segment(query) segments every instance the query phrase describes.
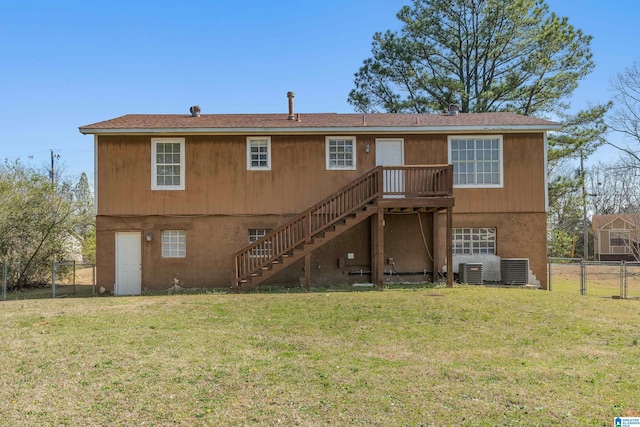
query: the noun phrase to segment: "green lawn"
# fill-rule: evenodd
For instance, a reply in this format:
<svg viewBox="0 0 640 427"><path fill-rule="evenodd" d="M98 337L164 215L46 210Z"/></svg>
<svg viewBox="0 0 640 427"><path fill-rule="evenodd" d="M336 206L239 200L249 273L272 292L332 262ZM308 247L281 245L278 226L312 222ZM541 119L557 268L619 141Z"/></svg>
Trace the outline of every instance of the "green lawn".
<svg viewBox="0 0 640 427"><path fill-rule="evenodd" d="M607 299L550 292L506 288L460 287L453 288L298 294L192 295L11 301L1 302L0 424L13 426L52 425L115 426L190 425L411 426L536 426L559 425L593 426L612 425L614 417L640 411L640 301Z"/></svg>

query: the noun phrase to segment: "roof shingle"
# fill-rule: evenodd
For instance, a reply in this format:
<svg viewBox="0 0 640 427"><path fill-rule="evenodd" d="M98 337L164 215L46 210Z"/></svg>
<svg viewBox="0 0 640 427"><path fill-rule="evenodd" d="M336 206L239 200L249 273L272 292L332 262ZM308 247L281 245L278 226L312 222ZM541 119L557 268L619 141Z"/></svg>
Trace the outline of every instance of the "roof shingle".
<svg viewBox="0 0 640 427"><path fill-rule="evenodd" d="M445 114L361 114L353 113L349 114L327 113L298 114L299 120L288 120L287 114L204 114L199 117L176 114L132 114L80 127L80 132L87 134L116 132L120 133L129 132L139 133L143 131L167 131L174 130L178 132L194 131L251 130L260 130L264 129L290 131L311 131L315 129L360 129L393 128L427 131L431 128L497 129L504 128L547 130L559 129L560 125L554 122L513 113L476 113L453 116Z"/></svg>

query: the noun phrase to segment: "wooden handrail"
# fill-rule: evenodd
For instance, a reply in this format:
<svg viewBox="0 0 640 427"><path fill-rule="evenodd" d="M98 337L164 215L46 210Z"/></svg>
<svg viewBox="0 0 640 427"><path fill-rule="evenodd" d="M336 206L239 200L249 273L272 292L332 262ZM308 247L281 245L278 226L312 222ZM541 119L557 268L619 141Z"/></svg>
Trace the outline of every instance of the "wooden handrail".
<svg viewBox="0 0 640 427"><path fill-rule="evenodd" d="M449 197L453 195L453 167L450 165L431 165L427 166L419 165L409 165L405 166L382 166L383 194L386 195L417 197Z"/></svg>
<svg viewBox="0 0 640 427"><path fill-rule="evenodd" d="M313 238L324 232L335 224L382 196L440 197L452 195L453 171L450 165L410 165L406 166L379 166L372 169L313 206L297 215L286 223L270 232L263 237L235 252L232 257L234 267L232 281L236 284L269 265L302 244L311 242Z"/></svg>

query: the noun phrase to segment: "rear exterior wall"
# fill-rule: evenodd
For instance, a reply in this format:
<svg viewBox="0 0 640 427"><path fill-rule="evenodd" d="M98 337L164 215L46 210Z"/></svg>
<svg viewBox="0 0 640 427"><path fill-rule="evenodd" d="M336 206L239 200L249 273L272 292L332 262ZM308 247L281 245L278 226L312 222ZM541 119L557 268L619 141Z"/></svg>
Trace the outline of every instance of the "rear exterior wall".
<svg viewBox="0 0 640 427"><path fill-rule="evenodd" d="M99 136L97 146L98 213L97 218L97 280L99 285L112 290L115 276L115 232L123 231L153 232L155 237L151 242L142 241L142 289L164 289L177 281L187 287L229 287L231 277L231 254L247 243L247 230L251 228L275 228L288 218L316 203L375 166L375 135L356 135L356 170L326 171L325 139L325 135L271 136L272 168L268 171L248 171L246 164L246 136L185 136L185 191L151 191L151 136ZM540 281L546 284L546 237L544 144L542 133L505 134L503 142L504 187L488 189L455 189L454 227L498 226L498 256L530 258L532 269ZM394 265L385 264L385 269L406 272L433 271L434 257L438 268L444 259L444 221L438 221L432 234L432 213L402 215L385 215L385 259L394 258ZM316 251L312 256L312 283L330 283L361 280L348 271L368 271L370 267L370 242L369 219ZM403 137L405 165L448 164L447 134L424 135L384 135L384 138ZM187 254L185 258L162 259L160 237L163 229L181 229L187 231ZM297 282L303 275L301 262L272 278L273 282ZM354 253L354 260L346 259L347 253Z"/></svg>
<svg viewBox="0 0 640 427"><path fill-rule="evenodd" d="M246 161L246 136L185 136L185 191L151 190L151 136L120 136L99 136L97 147L98 215L114 216L133 215L286 215L300 212L329 195L375 166L375 135L356 135L356 170L325 170L325 135L271 136L272 168L267 171L248 171ZM505 134L504 139L504 186L500 188L455 189L456 203L455 212L545 212L545 175L543 134ZM447 134L431 135L384 135L385 138L403 138L405 165L448 164Z"/></svg>
<svg viewBox="0 0 640 427"><path fill-rule="evenodd" d="M122 218L114 217L97 217L97 233L98 285L110 291L114 291L115 275L115 250L116 232L137 231L141 234L142 290L166 289L176 284L186 288L227 288L231 286L232 265L231 254L247 243L247 230L253 228L274 228L286 221L286 216L263 215L246 217L236 216L176 217L142 216ZM365 220L321 247L311 255L312 284L323 285L370 282L371 260L370 218ZM424 273L432 272L433 264L430 258L432 250L431 214L425 213L408 215L385 215L385 259L394 258L394 265L387 264L384 269L388 274L394 269L405 277L405 273L419 273L412 280L424 280ZM186 230L186 256L182 258L162 258L161 230ZM304 275L303 262L299 261L264 283L299 286ZM386 281L393 281L395 276L386 274ZM151 241L144 239L148 232L153 234Z"/></svg>

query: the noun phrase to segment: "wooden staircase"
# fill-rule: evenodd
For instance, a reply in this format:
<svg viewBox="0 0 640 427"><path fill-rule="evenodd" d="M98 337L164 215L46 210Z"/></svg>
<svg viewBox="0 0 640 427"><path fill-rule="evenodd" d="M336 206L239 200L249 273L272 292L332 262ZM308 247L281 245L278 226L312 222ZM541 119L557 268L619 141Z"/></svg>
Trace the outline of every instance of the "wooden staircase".
<svg viewBox="0 0 640 427"><path fill-rule="evenodd" d="M433 166L410 166L388 167L379 166L369 171L320 202L316 204L258 240L246 246L232 255L233 271L231 290L246 292L309 254L331 240L379 211L381 205L380 201L385 198L384 206L389 207L389 200L402 200L406 206L407 196L412 198L439 197L452 198L452 168L448 165L437 165Z"/></svg>

